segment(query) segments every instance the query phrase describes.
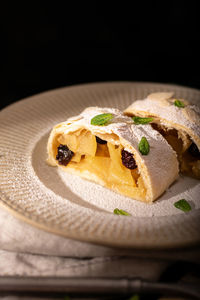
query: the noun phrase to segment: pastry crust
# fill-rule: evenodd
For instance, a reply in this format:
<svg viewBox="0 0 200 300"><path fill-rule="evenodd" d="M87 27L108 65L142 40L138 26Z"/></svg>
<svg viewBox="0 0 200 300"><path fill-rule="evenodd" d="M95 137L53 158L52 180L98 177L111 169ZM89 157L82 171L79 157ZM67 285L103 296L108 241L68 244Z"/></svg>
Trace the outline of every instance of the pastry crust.
<svg viewBox="0 0 200 300"><path fill-rule="evenodd" d="M195 105L191 104L184 99L179 99L184 105L184 107L178 107L174 105L175 100L174 93L170 92L164 92L160 93L154 93L147 96L147 98L133 102L129 107L125 109L124 113L129 116L133 116L148 117L150 116L154 118L153 123L158 125L158 131L166 130L164 131L176 130L178 135L178 139L181 139L183 144L182 147L182 153L185 153L192 143L196 145L200 152L200 108ZM193 175L199 179L199 174L197 177L194 173Z"/></svg>
<svg viewBox="0 0 200 300"><path fill-rule="evenodd" d="M123 193L118 190L114 185L107 186L98 175L87 171L79 170L70 163L66 166L59 165L56 159L57 149L60 140L65 139L67 135L74 134L81 130L87 130L93 135L102 139L113 145L119 146L128 152L132 153L137 165L139 175L141 176L144 185L145 195L139 196L137 200L145 201L150 203L160 196L178 176L178 164L176 154L159 132L155 130L149 125L134 125L132 119L123 115L123 113L116 109L93 107L89 107L83 111L80 115L71 118L66 121L55 126L51 132L47 145L48 157L48 163L53 166L58 166L69 172L73 173L102 185L108 187L117 192ZM97 126L91 125L91 119L95 116L104 113L110 113L114 116L111 122L105 126ZM150 146L150 152L146 155L142 155L138 149L138 145L142 137L146 137Z"/></svg>

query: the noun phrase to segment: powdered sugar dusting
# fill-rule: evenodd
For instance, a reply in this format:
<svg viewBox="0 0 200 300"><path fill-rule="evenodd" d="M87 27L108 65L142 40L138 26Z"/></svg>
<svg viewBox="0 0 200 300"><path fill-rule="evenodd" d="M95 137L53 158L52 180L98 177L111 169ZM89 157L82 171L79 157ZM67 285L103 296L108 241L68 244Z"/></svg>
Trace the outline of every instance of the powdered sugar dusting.
<svg viewBox="0 0 200 300"><path fill-rule="evenodd" d="M184 129L192 138L199 148L200 150L200 111L199 106L187 104L184 108L180 108L174 105L175 98L168 99L164 99L160 100L161 99L153 98L149 96L143 100L138 100L134 102L127 108L126 108L125 112L132 113L149 114L154 116L158 116L162 124L168 127L176 127L180 126L180 129ZM169 105L164 105L166 101ZM157 93L158 95L161 93Z"/></svg>
<svg viewBox="0 0 200 300"><path fill-rule="evenodd" d="M200 209L200 202L196 196L199 190L199 181L188 177L182 176L171 186L167 190L161 197L152 204L148 204L134 200L116 193L99 185L63 171L63 169L50 167L45 163L46 153L45 147L48 139L48 133L38 141L33 153L33 166L36 174L42 183L44 183L47 188L52 190L57 195L61 197L65 201L69 201L81 207L85 207L97 210L104 211L111 214L115 208L121 208L130 212L133 217L155 217L175 215L180 215L182 212L174 207L173 203L183 198L187 199L192 205L193 209Z"/></svg>
<svg viewBox="0 0 200 300"><path fill-rule="evenodd" d="M129 247L156 247L160 248L186 246L199 241L199 183L193 179L181 178L176 182L155 202L151 205L147 205L116 194L102 187L68 174L46 164L45 160L47 156L46 145L49 133L53 125L79 113L87 106L97 105L101 106L116 107L123 109L131 103L133 98L140 99L150 92L164 90L173 90L182 97L190 95L194 102L198 101L200 93L195 90L157 84L119 83L107 83L105 84L96 84L65 88L40 94L14 104L1 111L0 134L0 203L10 210L14 214L32 224L44 229L70 238L112 246ZM191 202L192 211L186 214L170 206L174 200L178 200L183 197ZM115 216L112 212L114 205L119 205L122 209L131 211L132 217ZM91 185L85 192L87 184ZM80 183L80 190L77 189Z"/></svg>
<svg viewBox="0 0 200 300"><path fill-rule="evenodd" d="M194 196L199 191L198 182L196 179L196 186L190 192L190 187L194 180L190 178L179 178L176 183L167 190L165 194L152 204L146 204L123 196L109 190L96 184L85 180L75 175L72 175L59 169L58 172L60 177L63 181L67 188L69 188L73 193L91 204L108 212L113 213L114 208L120 208L129 212L132 216L137 217L153 217L168 216L172 215L181 214L181 211L175 208L173 204L180 199L185 198L192 204L193 208L198 209L200 208L200 201L197 201ZM182 192L177 196L177 191L181 190L182 188ZM183 183L185 187L183 191ZM188 192L190 195L188 198Z"/></svg>
<svg viewBox="0 0 200 300"><path fill-rule="evenodd" d="M95 107L90 107L86 109L78 116L70 118L70 125L68 120L55 126L50 135L48 146L49 159L52 163L53 166L57 164L56 158L52 157L53 150L52 152L54 137L57 135L67 134L76 130L79 129L85 128L91 131L93 135L104 134L114 134L120 138L112 142L114 143L123 145L125 149L134 154L138 169L142 177L147 191L145 200L151 202L163 193L168 187L178 176L178 163L175 152L173 151L171 147L161 135L148 124L144 125L135 125L130 117L124 116L122 112L116 109ZM105 113L110 113L113 115L113 119L106 126L99 126L91 125L91 119L96 116ZM143 136L146 137L150 146L150 152L146 155L142 155L138 149L138 146ZM159 157L162 153L162 158Z"/></svg>

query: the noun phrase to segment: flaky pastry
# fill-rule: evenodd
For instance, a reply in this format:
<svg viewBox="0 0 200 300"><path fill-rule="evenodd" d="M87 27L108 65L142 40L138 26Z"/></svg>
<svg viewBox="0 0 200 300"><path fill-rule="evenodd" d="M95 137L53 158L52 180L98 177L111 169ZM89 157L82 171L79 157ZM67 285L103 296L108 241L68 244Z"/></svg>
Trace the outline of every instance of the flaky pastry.
<svg viewBox="0 0 200 300"><path fill-rule="evenodd" d="M200 109L197 105L190 104L187 100L174 97L174 93L170 92L162 92L160 93L154 93L147 96L147 98L133 102L129 107L125 109L124 113L129 116L152 117L153 119L151 123L153 128L159 131L177 153L181 172L187 175L200 179Z"/></svg>
<svg viewBox="0 0 200 300"><path fill-rule="evenodd" d="M160 133L152 128L150 124L144 125L134 125L132 119L124 115L117 109L93 107L89 107L83 111L80 115L70 118L66 121L55 126L50 134L47 147L48 155L48 163L52 166L58 166L71 173L95 182L116 192L134 199L150 203L160 196L178 176L178 164L176 154ZM92 118L103 114L108 114L113 117L109 122L103 125L91 125ZM145 140L144 151L141 145L141 140ZM146 151L145 145L148 145L148 151Z"/></svg>

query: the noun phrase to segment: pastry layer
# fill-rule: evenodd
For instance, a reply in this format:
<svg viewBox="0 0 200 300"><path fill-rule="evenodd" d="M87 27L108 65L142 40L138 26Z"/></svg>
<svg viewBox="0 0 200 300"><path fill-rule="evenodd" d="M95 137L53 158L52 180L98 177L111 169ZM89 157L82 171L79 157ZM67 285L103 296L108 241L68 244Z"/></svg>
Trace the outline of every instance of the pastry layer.
<svg viewBox="0 0 200 300"><path fill-rule="evenodd" d="M178 166L176 154L161 135L149 125L134 125L132 119L123 115L118 109L91 107L83 111L79 116L73 117L64 122L59 124L54 127L50 135L47 146L48 154L48 163L53 166L59 166L69 172L73 173L102 185L126 196L139 200L147 202L151 202L161 195L177 177L178 173ZM61 165L56 158L58 154L58 149L60 145L65 145L71 150L73 154L66 166ZM113 115L113 119L106 126L99 126L91 125L91 119L96 116L105 113L109 113ZM146 155L142 155L138 149L139 143L142 137L146 137L150 146L150 152ZM122 150L132 156L136 166L131 169L125 166L122 160ZM98 137L104 141L104 144L99 143Z"/></svg>
<svg viewBox="0 0 200 300"><path fill-rule="evenodd" d="M200 179L200 108L183 99L176 99L173 93L169 92L164 93L156 93L150 94L147 98L133 102L124 112L127 116L153 117L152 126L161 133L177 153L180 165L181 172L187 175ZM176 100L180 101L183 107L179 107L174 104Z"/></svg>

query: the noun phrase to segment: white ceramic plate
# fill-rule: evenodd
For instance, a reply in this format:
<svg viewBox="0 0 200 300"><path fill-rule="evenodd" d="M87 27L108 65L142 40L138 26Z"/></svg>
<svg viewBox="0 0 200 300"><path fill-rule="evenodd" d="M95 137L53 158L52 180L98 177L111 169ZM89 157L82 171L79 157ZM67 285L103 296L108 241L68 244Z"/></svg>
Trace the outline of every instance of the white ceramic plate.
<svg viewBox="0 0 200 300"><path fill-rule="evenodd" d="M199 242L200 238L199 230L200 226L200 203L199 199L200 187L199 181L186 177L182 177L169 188L164 195L151 205L145 204L119 195L107 189L82 179L76 176L69 175L56 168L48 166L45 162L46 156L46 144L50 130L58 122L65 121L68 117L79 114L87 106L116 107L123 110L135 99L142 99L149 93L159 91L175 91L177 97L185 98L194 103L198 103L200 96L200 91L182 87L162 84L117 82L112 83L89 84L78 86L74 86L43 93L15 103L0 112L0 203L18 217L38 227L70 238L107 245L126 247L156 248L186 246ZM192 209L189 213L185 213L175 208L173 202L183 198L190 202ZM133 216L129 217L113 215L113 211L116 207L130 212Z"/></svg>

